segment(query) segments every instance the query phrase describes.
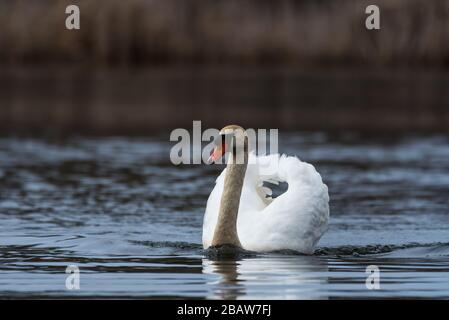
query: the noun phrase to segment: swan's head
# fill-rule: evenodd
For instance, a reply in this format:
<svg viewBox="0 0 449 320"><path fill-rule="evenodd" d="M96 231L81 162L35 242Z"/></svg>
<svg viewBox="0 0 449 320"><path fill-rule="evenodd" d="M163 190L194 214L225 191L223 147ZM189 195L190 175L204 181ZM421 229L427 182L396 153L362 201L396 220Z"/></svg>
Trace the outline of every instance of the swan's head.
<svg viewBox="0 0 449 320"><path fill-rule="evenodd" d="M234 149L233 146L235 146L237 140L237 144L240 140L243 146L244 137L246 137L246 133L244 129L237 125L228 125L221 129L218 137L214 140L215 146L211 153L207 163L211 164L215 162L225 155L225 153L229 151Z"/></svg>

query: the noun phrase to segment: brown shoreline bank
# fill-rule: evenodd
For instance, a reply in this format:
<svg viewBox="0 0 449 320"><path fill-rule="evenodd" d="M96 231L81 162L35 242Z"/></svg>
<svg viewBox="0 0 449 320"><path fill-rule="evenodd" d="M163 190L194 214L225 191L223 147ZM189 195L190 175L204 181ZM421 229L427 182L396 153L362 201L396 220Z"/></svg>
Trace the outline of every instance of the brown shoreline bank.
<svg viewBox="0 0 449 320"><path fill-rule="evenodd" d="M0 132L4 134L27 133L40 134L145 135L180 127L191 129L193 120L201 120L204 128L221 126L230 123L238 123L245 127L262 128L278 128L284 130L348 130L401 132L402 131L449 132L449 72L408 70L359 70L333 69L310 70L239 68L190 68L111 69L97 70L69 68L5 68L0 71Z"/></svg>
<svg viewBox="0 0 449 320"><path fill-rule="evenodd" d="M425 1L419 0L378 0L374 3L380 8L380 30L367 30L365 26L366 6L375 4L368 0L317 1L313 0L141 0L64 0L18 1L0 0L0 63L70 63L87 62L98 66L151 65L182 63L198 63L206 65L213 63L242 63L251 64L284 63L290 65L307 66L312 63L420 66L429 65L447 68L449 64L449 2L444 0ZM66 5L77 4L80 10L80 30L67 30L65 26Z"/></svg>

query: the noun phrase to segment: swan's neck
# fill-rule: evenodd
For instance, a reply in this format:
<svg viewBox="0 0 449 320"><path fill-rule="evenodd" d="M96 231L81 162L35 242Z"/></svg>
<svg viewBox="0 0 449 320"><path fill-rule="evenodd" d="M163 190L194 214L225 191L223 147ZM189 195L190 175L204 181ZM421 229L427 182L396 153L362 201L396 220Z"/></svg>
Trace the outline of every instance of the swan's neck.
<svg viewBox="0 0 449 320"><path fill-rule="evenodd" d="M230 245L242 248L237 232L237 218L240 200L243 184L248 162L247 138L245 136L244 147L244 159L243 164L237 164L236 161L235 154L232 154L233 159L228 163L224 183L224 188L220 203L220 207L217 224L216 225L212 242L212 246Z"/></svg>

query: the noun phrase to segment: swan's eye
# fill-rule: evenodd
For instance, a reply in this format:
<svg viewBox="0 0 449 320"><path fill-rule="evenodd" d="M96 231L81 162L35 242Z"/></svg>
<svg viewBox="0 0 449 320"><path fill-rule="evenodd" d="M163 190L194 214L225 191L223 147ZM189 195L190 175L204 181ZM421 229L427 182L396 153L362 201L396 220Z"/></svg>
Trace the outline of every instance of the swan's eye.
<svg viewBox="0 0 449 320"><path fill-rule="evenodd" d="M222 153L225 153L226 151L226 144L223 140L221 147Z"/></svg>

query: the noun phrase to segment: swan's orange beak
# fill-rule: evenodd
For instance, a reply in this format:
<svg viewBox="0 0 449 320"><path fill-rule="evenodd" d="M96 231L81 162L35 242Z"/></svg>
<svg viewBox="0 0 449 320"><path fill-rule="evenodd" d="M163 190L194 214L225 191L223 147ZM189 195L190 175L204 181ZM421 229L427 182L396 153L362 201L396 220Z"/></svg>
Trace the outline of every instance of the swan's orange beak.
<svg viewBox="0 0 449 320"><path fill-rule="evenodd" d="M226 151L226 147L225 143L223 143L220 145L215 147L212 151L208 160L208 164L211 164L215 162L221 158L224 154Z"/></svg>

